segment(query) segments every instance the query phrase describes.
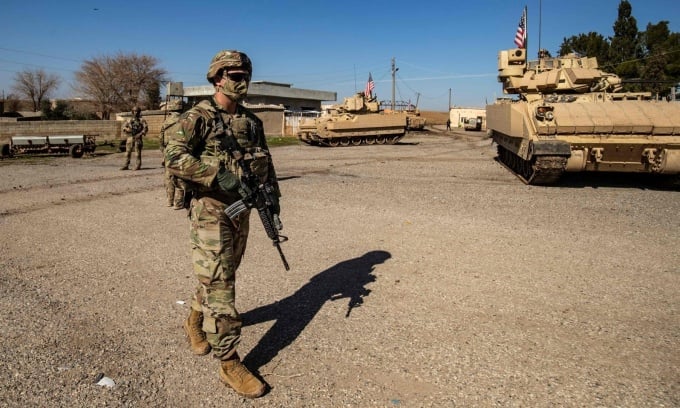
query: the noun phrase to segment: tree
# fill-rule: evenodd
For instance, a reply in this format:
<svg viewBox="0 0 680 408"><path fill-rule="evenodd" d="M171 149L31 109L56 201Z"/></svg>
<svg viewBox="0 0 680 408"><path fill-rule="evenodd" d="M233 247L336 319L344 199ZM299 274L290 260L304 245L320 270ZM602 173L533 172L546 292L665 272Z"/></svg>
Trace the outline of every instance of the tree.
<svg viewBox="0 0 680 408"><path fill-rule="evenodd" d="M645 49L648 54L657 51L666 51L665 49L671 33L668 27L669 21L660 21L659 23L653 24L649 23L646 28L646 30L641 37L641 41Z"/></svg>
<svg viewBox="0 0 680 408"><path fill-rule="evenodd" d="M670 91L670 84L680 82L680 33L669 32L669 21L661 21L655 24L648 23L645 31L638 32L636 19L632 16L632 8L628 0L622 0L618 7L618 16L613 26L614 36L606 39L599 34L594 32L564 38L559 51L561 55L573 52L590 57L597 57L600 67L607 72L614 72L627 82L623 88L628 91L650 91L661 96Z"/></svg>
<svg viewBox="0 0 680 408"><path fill-rule="evenodd" d="M572 52L576 53L582 56L592 57L596 57L599 65L603 67L609 64L609 50L610 46L606 38L595 32L590 32L587 34L581 34L568 38L564 38L559 50L560 55L565 55Z"/></svg>
<svg viewBox="0 0 680 408"><path fill-rule="evenodd" d="M160 98L160 83L166 81L166 71L158 67L158 61L154 57L132 53L128 54L118 53L117 55L96 57L83 63L80 70L75 73L76 84L75 89L84 97L96 101L102 113L102 119L108 119L111 113L117 111L128 111L134 106L157 108Z"/></svg>
<svg viewBox="0 0 680 408"><path fill-rule="evenodd" d="M615 72L623 78L638 77L639 68L636 60L642 56L638 38L637 20L632 16L632 7L628 0L621 0L618 9L618 17L613 26L614 35L611 39L610 46L610 58L612 62L616 67Z"/></svg>
<svg viewBox="0 0 680 408"><path fill-rule="evenodd" d="M49 98L50 94L58 87L61 80L57 75L47 73L42 69L24 70L19 72L15 75L13 89L19 95L31 100L34 112L38 111L43 101Z"/></svg>
<svg viewBox="0 0 680 408"><path fill-rule="evenodd" d="M11 93L6 96L5 101L5 112L15 112L19 110L21 104L19 98L20 100L19 96L13 93Z"/></svg>
<svg viewBox="0 0 680 408"><path fill-rule="evenodd" d="M651 63L658 64L660 60L663 61L663 65L662 70L667 79L680 80L680 33L671 33L668 27L669 21L661 21L656 24L648 24L646 30L642 35L643 43L646 52L647 64Z"/></svg>
<svg viewBox="0 0 680 408"><path fill-rule="evenodd" d="M66 120L70 118L68 111L68 104L64 101L58 100L53 104L48 101L43 101L41 105L42 119L45 120Z"/></svg>

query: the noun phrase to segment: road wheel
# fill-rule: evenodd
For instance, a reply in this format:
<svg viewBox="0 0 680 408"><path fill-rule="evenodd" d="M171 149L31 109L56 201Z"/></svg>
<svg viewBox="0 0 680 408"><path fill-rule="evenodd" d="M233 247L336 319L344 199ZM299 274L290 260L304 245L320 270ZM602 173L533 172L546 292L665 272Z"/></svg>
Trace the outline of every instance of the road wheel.
<svg viewBox="0 0 680 408"><path fill-rule="evenodd" d="M341 138L340 141L340 145L344 147L349 146L350 144L350 139L348 138Z"/></svg>
<svg viewBox="0 0 680 408"><path fill-rule="evenodd" d="M369 137L365 137L364 140L365 144L370 145L372 145L376 143L376 141L374 137L370 136Z"/></svg>
<svg viewBox="0 0 680 408"><path fill-rule="evenodd" d="M338 138L330 138L328 139L328 143L331 147L335 147L339 146L340 143Z"/></svg>
<svg viewBox="0 0 680 408"><path fill-rule="evenodd" d="M69 153L72 158L79 158L83 156L83 146L80 144L76 144L69 147Z"/></svg>
<svg viewBox="0 0 680 408"><path fill-rule="evenodd" d="M363 138L359 137L356 137L351 139L351 143L353 146L357 146L361 144L362 144Z"/></svg>

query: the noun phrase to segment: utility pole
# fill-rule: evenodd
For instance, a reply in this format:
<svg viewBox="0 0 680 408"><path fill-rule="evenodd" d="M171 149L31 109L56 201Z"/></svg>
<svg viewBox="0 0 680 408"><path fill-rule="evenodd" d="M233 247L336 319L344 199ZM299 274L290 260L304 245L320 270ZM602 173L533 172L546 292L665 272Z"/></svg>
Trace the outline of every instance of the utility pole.
<svg viewBox="0 0 680 408"><path fill-rule="evenodd" d="M449 88L449 95L448 110L450 113L451 107L451 88Z"/></svg>
<svg viewBox="0 0 680 408"><path fill-rule="evenodd" d="M419 109L418 108L420 93L418 92L416 93L417 97L416 103L415 105L415 109Z"/></svg>
<svg viewBox="0 0 680 408"><path fill-rule="evenodd" d="M395 67L395 58L393 57L391 61L392 82L392 94L391 107L392 111L395 111L395 77L396 73L399 69Z"/></svg>

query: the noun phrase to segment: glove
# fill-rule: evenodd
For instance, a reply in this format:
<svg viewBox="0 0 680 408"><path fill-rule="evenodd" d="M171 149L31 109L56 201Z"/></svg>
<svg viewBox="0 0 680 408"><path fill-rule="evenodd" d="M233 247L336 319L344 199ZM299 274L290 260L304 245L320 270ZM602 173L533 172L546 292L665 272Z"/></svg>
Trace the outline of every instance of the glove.
<svg viewBox="0 0 680 408"><path fill-rule="evenodd" d="M237 190L240 185L240 181L239 177L224 168L220 168L215 179L217 187L221 190L227 192L231 192Z"/></svg>
<svg viewBox="0 0 680 408"><path fill-rule="evenodd" d="M268 156L262 153L255 153L253 159L250 163L250 168L251 172L265 181L268 175L269 163Z"/></svg>

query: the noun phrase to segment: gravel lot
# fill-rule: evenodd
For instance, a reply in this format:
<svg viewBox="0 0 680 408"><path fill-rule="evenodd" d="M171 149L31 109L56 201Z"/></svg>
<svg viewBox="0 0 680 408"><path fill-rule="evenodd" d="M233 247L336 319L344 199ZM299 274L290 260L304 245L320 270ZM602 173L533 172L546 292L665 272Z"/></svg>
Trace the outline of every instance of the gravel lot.
<svg viewBox="0 0 680 408"><path fill-rule="evenodd" d="M282 246L292 269L287 273L254 214L249 245L238 279L238 306L246 321L240 353L272 388L259 400L244 400L219 382L216 360L191 355L181 329L194 283L190 265L187 213L166 208L159 151L145 151L142 171L119 172L123 153L90 157L0 161L0 308L2 312L0 363L0 406L17 407L221 407L228 406L289 407L485 407L492 406L665 407L680 406L680 193L643 177L612 175L570 175L554 188L526 186L495 161L495 147L479 133L428 133L410 134L398 145L326 149L303 145L274 148L273 153L281 183L284 232L291 240ZM112 388L95 384L99 374L116 382Z"/></svg>

